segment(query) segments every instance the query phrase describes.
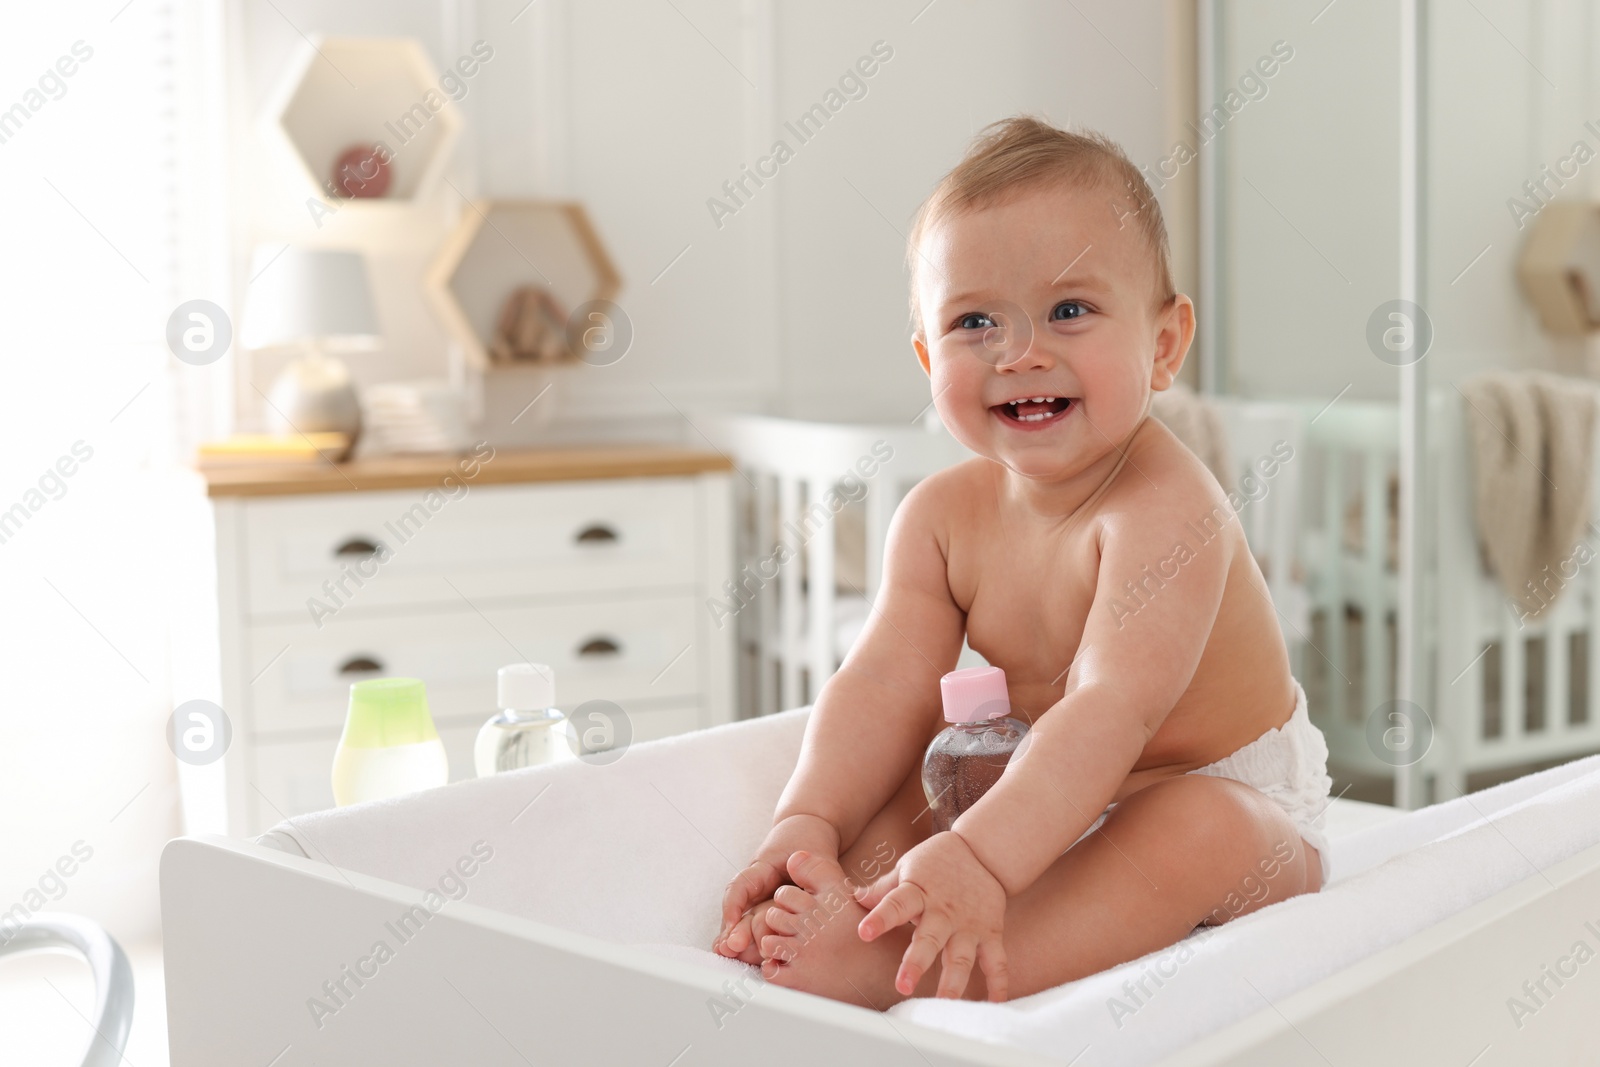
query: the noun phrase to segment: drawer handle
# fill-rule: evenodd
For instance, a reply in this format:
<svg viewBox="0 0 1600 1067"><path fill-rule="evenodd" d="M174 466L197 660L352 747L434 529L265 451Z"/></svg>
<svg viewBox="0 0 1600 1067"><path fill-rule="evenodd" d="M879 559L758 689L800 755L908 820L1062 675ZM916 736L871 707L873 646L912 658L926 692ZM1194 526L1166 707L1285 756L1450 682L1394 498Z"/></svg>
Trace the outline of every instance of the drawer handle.
<svg viewBox="0 0 1600 1067"><path fill-rule="evenodd" d="M575 536L575 542L582 544L593 544L614 543L620 539L618 533L608 525L601 523L588 525Z"/></svg>
<svg viewBox="0 0 1600 1067"><path fill-rule="evenodd" d="M618 655L621 651L620 643L608 637L596 637L588 640L579 647L577 654L581 657Z"/></svg>
<svg viewBox="0 0 1600 1067"><path fill-rule="evenodd" d="M384 670L383 664L377 659L363 655L358 655L349 659L339 667L338 674L345 675L372 672L380 672Z"/></svg>
<svg viewBox="0 0 1600 1067"><path fill-rule="evenodd" d="M371 540L359 536L350 538L338 546L334 551L335 557L355 556L366 558L377 554L380 550L380 546Z"/></svg>

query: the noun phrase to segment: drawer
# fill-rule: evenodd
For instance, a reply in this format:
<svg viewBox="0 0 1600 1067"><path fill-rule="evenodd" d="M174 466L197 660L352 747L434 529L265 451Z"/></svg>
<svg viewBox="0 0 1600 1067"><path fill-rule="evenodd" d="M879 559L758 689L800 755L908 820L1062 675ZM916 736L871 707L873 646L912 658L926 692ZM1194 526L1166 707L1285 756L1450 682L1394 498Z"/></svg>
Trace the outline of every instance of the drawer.
<svg viewBox="0 0 1600 1067"><path fill-rule="evenodd" d="M601 590L660 589L693 584L696 577L697 482L684 478L654 478L546 485L460 487L455 498L437 489L249 500L243 510L246 611L253 616L295 613L309 618L395 605L462 605L462 599L523 597Z"/></svg>
<svg viewBox="0 0 1600 1067"><path fill-rule="evenodd" d="M251 811L250 835L260 834L285 819L334 807L330 773L340 731L331 729L312 739L262 741L251 748L251 788L247 790ZM633 744L694 730L700 726L700 712L696 705L677 705L630 713L630 722L634 732ZM438 722L438 732L446 748L451 782L474 777L473 748L480 723Z"/></svg>
<svg viewBox="0 0 1600 1067"><path fill-rule="evenodd" d="M693 647L698 601L690 595L554 605L497 606L433 612L397 612L381 618L334 618L319 630L308 622L254 624L246 629L247 698L251 733L342 727L351 682L382 675L418 677L425 682L435 721L454 719L482 722L495 712L497 668L525 659L554 667L558 705L566 709L597 697L615 702L631 715L637 705L697 699L702 690L701 651Z"/></svg>

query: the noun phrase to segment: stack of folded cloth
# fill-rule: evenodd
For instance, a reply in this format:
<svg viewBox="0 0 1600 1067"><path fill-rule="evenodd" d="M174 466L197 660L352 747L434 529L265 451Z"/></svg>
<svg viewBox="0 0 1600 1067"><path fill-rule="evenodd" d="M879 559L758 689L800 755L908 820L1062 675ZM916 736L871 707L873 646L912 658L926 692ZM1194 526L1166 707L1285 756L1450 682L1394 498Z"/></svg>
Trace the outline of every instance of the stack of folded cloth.
<svg viewBox="0 0 1600 1067"><path fill-rule="evenodd" d="M410 382L387 383L370 387L363 392L363 411L364 429L370 444L383 453L459 453L467 450L473 443L461 393L443 380L419 380Z"/></svg>

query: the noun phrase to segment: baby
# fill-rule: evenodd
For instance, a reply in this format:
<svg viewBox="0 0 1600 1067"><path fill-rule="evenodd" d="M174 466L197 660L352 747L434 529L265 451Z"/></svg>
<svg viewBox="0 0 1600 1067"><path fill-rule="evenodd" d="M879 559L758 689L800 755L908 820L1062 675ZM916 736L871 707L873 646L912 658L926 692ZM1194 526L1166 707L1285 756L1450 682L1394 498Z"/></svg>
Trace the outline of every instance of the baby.
<svg viewBox="0 0 1600 1067"><path fill-rule="evenodd" d="M1308 717L1264 581L1233 509L1212 473L1149 413L1153 393L1173 385L1196 329L1192 300L1174 291L1162 213L1140 173L1111 141L1016 117L988 128L922 207L909 241L915 349L945 427L977 457L921 481L897 510L888 537L882 589L863 634L814 702L798 764L778 803L771 832L725 894L717 952L760 965L768 981L882 1010L911 995L1001 1000L1036 993L1174 944L1194 930L1322 886L1327 842L1318 828L1329 789L1325 742ZM939 678L955 666L963 640L1007 676L1014 715L1032 722L1028 738L997 783L946 832L934 833L919 775L924 748L942 727Z"/></svg>

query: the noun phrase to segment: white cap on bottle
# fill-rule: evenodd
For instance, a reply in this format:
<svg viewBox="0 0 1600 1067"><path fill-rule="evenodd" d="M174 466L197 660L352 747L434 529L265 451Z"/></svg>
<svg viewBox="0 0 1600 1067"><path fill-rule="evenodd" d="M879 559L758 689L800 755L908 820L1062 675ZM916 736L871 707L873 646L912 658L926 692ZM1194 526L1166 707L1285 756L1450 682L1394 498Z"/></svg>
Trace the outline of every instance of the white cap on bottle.
<svg viewBox="0 0 1600 1067"><path fill-rule="evenodd" d="M551 667L544 664L518 663L500 668L498 672L498 707L509 710L528 711L542 710L554 706L554 673Z"/></svg>

